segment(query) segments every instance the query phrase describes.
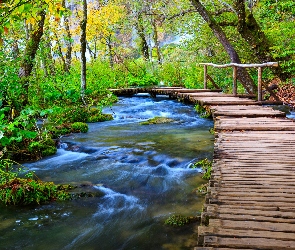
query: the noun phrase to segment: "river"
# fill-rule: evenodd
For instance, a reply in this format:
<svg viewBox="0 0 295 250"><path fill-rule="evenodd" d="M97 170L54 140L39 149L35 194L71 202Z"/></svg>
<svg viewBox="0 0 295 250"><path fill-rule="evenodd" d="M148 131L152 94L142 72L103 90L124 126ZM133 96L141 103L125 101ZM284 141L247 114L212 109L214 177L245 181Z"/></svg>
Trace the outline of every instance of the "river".
<svg viewBox="0 0 295 250"><path fill-rule="evenodd" d="M195 189L205 182L201 177L200 169L189 168L190 164L204 158L212 158L214 137L208 132L213 125L213 120L200 118L192 107L163 96L151 98L147 95L138 95L131 98L122 98L111 108L106 108L104 112L113 114L114 120L101 123L90 123L88 133L74 134L61 138L61 146L55 155L33 163L28 163L24 166L35 171L38 177L45 181L51 181L82 186L85 190L105 194L101 197L82 198L63 202L58 202L30 207L11 207L1 206L0 223L0 249L42 250L69 249L101 250L138 249L142 250L173 249L190 249L196 245L196 223L179 229L163 224L169 216L176 214L187 216L195 216L201 211L204 198L197 195ZM139 123L155 116L172 118L174 122L168 124L140 125Z"/></svg>

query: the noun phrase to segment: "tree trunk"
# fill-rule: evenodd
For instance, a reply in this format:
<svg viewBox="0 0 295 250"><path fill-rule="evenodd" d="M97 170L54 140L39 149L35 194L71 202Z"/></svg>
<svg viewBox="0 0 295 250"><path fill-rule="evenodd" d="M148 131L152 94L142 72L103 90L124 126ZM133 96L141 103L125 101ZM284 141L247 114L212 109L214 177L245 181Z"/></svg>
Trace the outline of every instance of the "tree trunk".
<svg viewBox="0 0 295 250"><path fill-rule="evenodd" d="M23 58L21 64L18 75L24 89L24 94L22 104L24 106L28 104L28 90L29 80L28 78L31 74L33 68L34 62L35 57L38 49L41 38L43 34L43 29L46 15L44 10L40 12L39 11L38 16L41 18L38 22L37 26L34 31L32 31L29 37L29 39L26 45Z"/></svg>
<svg viewBox="0 0 295 250"><path fill-rule="evenodd" d="M65 72L69 72L67 71L66 60L62 52L62 47L57 34L58 33L54 32L55 37L57 46L58 48L58 53L62 62L63 69Z"/></svg>
<svg viewBox="0 0 295 250"><path fill-rule="evenodd" d="M158 31L156 21L154 18L152 22L153 28L153 38L155 45L157 57L158 64L162 65L162 59L160 47L158 35Z"/></svg>
<svg viewBox="0 0 295 250"><path fill-rule="evenodd" d="M195 7L198 12L207 23L213 32L216 37L223 46L225 50L229 56L232 63L241 63L241 61L236 51L232 45L231 44L226 35L222 29L213 18L205 8L200 2L199 0L191 0L192 5ZM254 82L245 68L238 68L237 73L237 78L242 84L249 94L256 92L257 88L254 84Z"/></svg>
<svg viewBox="0 0 295 250"><path fill-rule="evenodd" d="M66 48L67 48L65 56L65 71L68 73L71 67L72 55L72 39L70 31L69 22L69 20L67 16L65 16L64 19L64 23L67 36L66 36L65 40ZM62 3L63 8L67 9L66 8L66 5L65 0L63 0Z"/></svg>
<svg viewBox="0 0 295 250"><path fill-rule="evenodd" d="M106 42L109 52L109 57L110 67L113 68L114 66L114 58L113 47L111 41L111 35L107 37Z"/></svg>
<svg viewBox="0 0 295 250"><path fill-rule="evenodd" d="M92 59L94 60L95 58L95 54L91 49L89 44L87 41L86 45L91 58Z"/></svg>
<svg viewBox="0 0 295 250"><path fill-rule="evenodd" d="M270 62L274 62L275 60L271 54L270 44L264 33L261 29L255 18L252 13L246 11L246 6L244 0L235 0L234 3L234 7L237 13L238 17L238 22L237 29L240 34L245 41L249 44L252 50L260 63ZM285 81L289 77L287 73L283 73L281 67L271 67L272 71L280 78Z"/></svg>
<svg viewBox="0 0 295 250"><path fill-rule="evenodd" d="M16 59L18 58L20 53L19 49L18 42L17 40L14 40L12 44L12 56L15 60Z"/></svg>
<svg viewBox="0 0 295 250"><path fill-rule="evenodd" d="M149 47L147 42L146 39L144 31L142 16L143 15L139 14L138 17L136 25L136 29L138 33L138 35L140 39L140 45L141 53L144 59L147 61L149 60Z"/></svg>
<svg viewBox="0 0 295 250"><path fill-rule="evenodd" d="M81 55L81 99L84 105L86 105L85 96L85 91L87 86L86 83L86 44L87 46L86 36L87 16L87 0L83 0L83 15L82 19L80 23L81 33L80 41L81 45L81 51L80 49Z"/></svg>

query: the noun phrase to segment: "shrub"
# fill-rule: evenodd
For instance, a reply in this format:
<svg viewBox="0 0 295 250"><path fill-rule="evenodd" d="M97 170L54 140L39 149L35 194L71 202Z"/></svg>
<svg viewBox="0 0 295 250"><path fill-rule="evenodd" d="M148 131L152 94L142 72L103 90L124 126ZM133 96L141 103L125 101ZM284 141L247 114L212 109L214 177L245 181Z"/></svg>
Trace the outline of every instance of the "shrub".
<svg viewBox="0 0 295 250"><path fill-rule="evenodd" d="M56 185L52 182L43 182L38 179L33 179L34 175L32 171L25 174L25 178L18 177L20 174L24 174L25 172L22 167L23 166L18 165L16 170L14 166L15 162L5 159L0 159L0 201L7 205L21 205L38 204L49 201L56 200L66 200L71 199L71 195L60 185Z"/></svg>
<svg viewBox="0 0 295 250"><path fill-rule="evenodd" d="M211 161L206 158L204 159L199 161L195 163L190 167L193 168L201 167L203 171L203 177L201 178L209 180L211 177L212 165L212 161Z"/></svg>
<svg viewBox="0 0 295 250"><path fill-rule="evenodd" d="M86 123L80 122L76 122L72 124L71 125L72 132L76 133L79 132L86 133L88 130L88 125Z"/></svg>
<svg viewBox="0 0 295 250"><path fill-rule="evenodd" d="M174 226L182 226L198 221L200 219L197 215L197 217L191 217L179 215L173 215L166 219L164 224Z"/></svg>

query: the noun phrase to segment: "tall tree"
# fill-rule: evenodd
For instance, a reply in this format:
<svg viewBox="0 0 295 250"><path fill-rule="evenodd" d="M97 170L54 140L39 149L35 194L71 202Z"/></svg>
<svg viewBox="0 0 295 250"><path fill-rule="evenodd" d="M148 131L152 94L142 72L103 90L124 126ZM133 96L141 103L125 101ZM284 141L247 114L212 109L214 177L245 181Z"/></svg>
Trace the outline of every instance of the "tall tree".
<svg viewBox="0 0 295 250"><path fill-rule="evenodd" d="M144 59L148 61L149 59L149 48L145 33L143 22L142 13L137 13L136 18L136 22L135 26L140 40L140 50L142 55Z"/></svg>
<svg viewBox="0 0 295 250"><path fill-rule="evenodd" d="M151 19L153 30L153 34L154 46L156 50L157 60L158 64L162 64L162 58L160 44L158 32L157 20L153 17L152 16L152 21Z"/></svg>
<svg viewBox="0 0 295 250"><path fill-rule="evenodd" d="M237 52L227 37L225 33L222 29L214 19L212 15L210 14L199 0L191 0L192 5L195 7L198 12L207 23L208 25L211 29L216 37L223 46L225 50L229 56L232 63L239 63L240 65L241 61L240 58ZM256 90L256 86L255 86L253 81L249 74L246 70L245 68L238 68L237 73L237 77L238 79L249 93L254 93Z"/></svg>
<svg viewBox="0 0 295 250"><path fill-rule="evenodd" d="M82 4L83 4L82 12L83 14L81 22L80 21L81 35L80 39L81 47L80 51L81 53L81 98L84 105L86 105L85 97L86 83L86 54L87 42L86 37L87 17L87 0L83 0Z"/></svg>
<svg viewBox="0 0 295 250"><path fill-rule="evenodd" d="M65 62L65 71L68 73L71 67L72 55L72 38L70 30L69 22L69 18L67 13L64 17L64 24L66 33L65 40L66 47ZM66 8L66 1L64 0L62 0L62 6L65 10Z"/></svg>
<svg viewBox="0 0 295 250"><path fill-rule="evenodd" d="M33 68L34 62L35 57L38 49L41 38L43 34L43 29L46 15L44 10L43 10L38 13L37 20L38 20L36 25L31 33L27 42L23 57L19 71L19 76L21 80L21 82L25 92L23 98L23 104L24 106L28 104L28 94L29 80L28 78L31 74Z"/></svg>

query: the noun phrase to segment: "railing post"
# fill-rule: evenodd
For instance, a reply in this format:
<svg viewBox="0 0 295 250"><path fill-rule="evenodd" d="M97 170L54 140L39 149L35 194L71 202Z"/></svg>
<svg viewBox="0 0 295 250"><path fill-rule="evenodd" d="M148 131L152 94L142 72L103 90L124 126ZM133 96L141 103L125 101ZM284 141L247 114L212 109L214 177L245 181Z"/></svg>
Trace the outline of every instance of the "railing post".
<svg viewBox="0 0 295 250"><path fill-rule="evenodd" d="M237 67L235 66L233 66L233 95L236 96L237 96Z"/></svg>
<svg viewBox="0 0 295 250"><path fill-rule="evenodd" d="M207 65L204 65L204 89L207 89Z"/></svg>
<svg viewBox="0 0 295 250"><path fill-rule="evenodd" d="M262 101L262 69L263 69L262 67L258 67L258 101Z"/></svg>

